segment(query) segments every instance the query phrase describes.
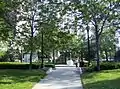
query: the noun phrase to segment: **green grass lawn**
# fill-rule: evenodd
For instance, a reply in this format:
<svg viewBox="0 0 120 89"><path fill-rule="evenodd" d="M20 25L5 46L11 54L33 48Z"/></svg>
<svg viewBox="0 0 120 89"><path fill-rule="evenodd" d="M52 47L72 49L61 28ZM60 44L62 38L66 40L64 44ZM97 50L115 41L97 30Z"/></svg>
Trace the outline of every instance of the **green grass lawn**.
<svg viewBox="0 0 120 89"><path fill-rule="evenodd" d="M9 70L5 69L7 70L0 70L0 89L32 89L33 85L46 75L45 72L38 70L31 70L33 71L25 70Z"/></svg>
<svg viewBox="0 0 120 89"><path fill-rule="evenodd" d="M120 89L120 70L116 69L118 70L107 70L99 72L87 73L85 73L81 76L82 78L83 85L84 89Z"/></svg>

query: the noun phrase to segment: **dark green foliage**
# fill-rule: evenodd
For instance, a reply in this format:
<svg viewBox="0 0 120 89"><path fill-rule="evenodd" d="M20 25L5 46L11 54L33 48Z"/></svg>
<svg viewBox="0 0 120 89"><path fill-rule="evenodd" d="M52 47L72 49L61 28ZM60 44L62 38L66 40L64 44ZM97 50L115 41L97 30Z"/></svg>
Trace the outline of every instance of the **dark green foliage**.
<svg viewBox="0 0 120 89"><path fill-rule="evenodd" d="M9 53L8 51L4 53L4 54L0 56L0 62L14 62L14 58L12 57L14 57L12 53Z"/></svg>
<svg viewBox="0 0 120 89"><path fill-rule="evenodd" d="M100 69L103 70L109 70L116 69L120 69L120 63L118 62L105 62L103 63L104 62L100 63ZM95 64L90 65L92 66L86 68L85 71L89 72L96 71L97 71L97 68Z"/></svg>
<svg viewBox="0 0 120 89"><path fill-rule="evenodd" d="M13 63L9 63L5 62L7 63L4 62L2 63L0 63L0 69L29 69L29 64L25 64L15 63L17 64ZM53 64L44 64L44 68L45 67L55 68L55 65ZM32 69L38 69L39 67L40 66L36 64L32 64Z"/></svg>
<svg viewBox="0 0 120 89"><path fill-rule="evenodd" d="M6 54L1 56L0 57L0 62L7 62L8 60L8 55Z"/></svg>

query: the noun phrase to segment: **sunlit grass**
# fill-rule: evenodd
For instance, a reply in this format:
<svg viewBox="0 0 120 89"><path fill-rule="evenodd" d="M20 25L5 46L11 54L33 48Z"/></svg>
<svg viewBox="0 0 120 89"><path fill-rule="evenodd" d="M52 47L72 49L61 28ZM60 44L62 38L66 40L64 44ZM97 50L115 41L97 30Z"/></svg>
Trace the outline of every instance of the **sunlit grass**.
<svg viewBox="0 0 120 89"><path fill-rule="evenodd" d="M45 74L46 75L44 71L36 70L28 71L30 70L0 70L0 89L32 89L33 85L41 79L44 78Z"/></svg>
<svg viewBox="0 0 120 89"><path fill-rule="evenodd" d="M82 78L84 89L120 89L120 70L104 70L106 71L96 72L90 73L86 73L81 76Z"/></svg>

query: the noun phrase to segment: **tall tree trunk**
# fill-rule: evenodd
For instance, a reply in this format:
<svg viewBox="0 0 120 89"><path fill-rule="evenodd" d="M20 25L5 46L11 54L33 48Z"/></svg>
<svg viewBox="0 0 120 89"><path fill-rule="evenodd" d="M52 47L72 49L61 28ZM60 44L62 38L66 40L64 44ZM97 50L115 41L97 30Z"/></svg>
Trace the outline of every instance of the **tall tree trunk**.
<svg viewBox="0 0 120 89"><path fill-rule="evenodd" d="M37 52L38 60L39 68L38 69L42 68L41 67L40 62L40 55L41 55L39 51Z"/></svg>
<svg viewBox="0 0 120 89"><path fill-rule="evenodd" d="M83 67L84 63L83 65L83 52L81 50L80 54L81 52L81 55L80 58L81 56L80 67Z"/></svg>
<svg viewBox="0 0 120 89"><path fill-rule="evenodd" d="M21 49L21 54L19 51L19 58L22 64L23 60L23 53Z"/></svg>
<svg viewBox="0 0 120 89"><path fill-rule="evenodd" d="M30 56L30 62L29 69L32 70L32 59L33 51L31 49Z"/></svg>
<svg viewBox="0 0 120 89"><path fill-rule="evenodd" d="M112 55L111 51L113 50L110 50L109 53L110 57L110 61L112 59Z"/></svg>
<svg viewBox="0 0 120 89"><path fill-rule="evenodd" d="M41 52L37 51L38 60L40 60L40 53Z"/></svg>
<svg viewBox="0 0 120 89"><path fill-rule="evenodd" d="M30 22L31 26L30 24L31 31L30 44L30 64L29 69L32 70L32 62L33 50L33 40L34 28L34 17L35 15L32 11L32 20Z"/></svg>
<svg viewBox="0 0 120 89"><path fill-rule="evenodd" d="M67 62L67 51L65 51L65 65Z"/></svg>
<svg viewBox="0 0 120 89"><path fill-rule="evenodd" d="M107 62L108 60L108 54L107 50L105 50L106 60Z"/></svg>
<svg viewBox="0 0 120 89"><path fill-rule="evenodd" d="M79 51L78 54L79 52L79 61L81 59L81 55Z"/></svg>
<svg viewBox="0 0 120 89"><path fill-rule="evenodd" d="M43 43L43 30L41 31L42 33L42 39L41 52L42 56L41 57L42 61L41 64L41 68L43 68L44 64L43 65L44 61L44 56Z"/></svg>
<svg viewBox="0 0 120 89"><path fill-rule="evenodd" d="M53 64L55 64L55 50L53 48Z"/></svg>
<svg viewBox="0 0 120 89"><path fill-rule="evenodd" d="M95 32L96 40L96 52L97 64L97 71L101 70L100 69L100 57L99 50L100 52L99 39L100 38L99 35L98 26L96 24L95 28Z"/></svg>
<svg viewBox="0 0 120 89"><path fill-rule="evenodd" d="M88 67L90 64L90 46L89 33L89 26L87 24L87 35L88 39L87 37L88 42L87 40L88 44L87 42L88 46Z"/></svg>
<svg viewBox="0 0 120 89"><path fill-rule="evenodd" d="M71 59L71 53L69 48L69 59Z"/></svg>
<svg viewBox="0 0 120 89"><path fill-rule="evenodd" d="M33 19L32 21L31 28L31 32L30 45L30 62L29 69L32 70L32 62L33 50L33 33L34 35L33 28L34 30L33 25Z"/></svg>
<svg viewBox="0 0 120 89"><path fill-rule="evenodd" d="M20 61L22 64L23 61L21 57Z"/></svg>
<svg viewBox="0 0 120 89"><path fill-rule="evenodd" d="M81 52L81 57L80 55L81 59L80 57L82 63L83 61L83 52L81 50L80 54Z"/></svg>
<svg viewBox="0 0 120 89"><path fill-rule="evenodd" d="M79 54L78 58L79 56L79 66L80 68L80 63L81 59L80 61L81 57L81 53L79 52L78 52Z"/></svg>

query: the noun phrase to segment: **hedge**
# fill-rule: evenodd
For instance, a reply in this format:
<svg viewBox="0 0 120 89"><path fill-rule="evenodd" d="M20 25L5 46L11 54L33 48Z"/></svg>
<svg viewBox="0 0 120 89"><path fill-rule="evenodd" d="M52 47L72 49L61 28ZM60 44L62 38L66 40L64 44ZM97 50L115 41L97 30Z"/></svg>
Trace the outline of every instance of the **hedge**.
<svg viewBox="0 0 120 89"><path fill-rule="evenodd" d="M22 64L16 63L17 64L13 63L7 63L3 62L5 63L0 63L0 69L29 69L29 64L24 64L20 63ZM44 64L44 67L48 67L55 68L55 65L53 64ZM38 69L39 67L40 66L36 64L32 64L32 69Z"/></svg>
<svg viewBox="0 0 120 89"><path fill-rule="evenodd" d="M118 62L104 62L100 63L100 70L109 70L116 69L120 69L120 63ZM93 64L90 66L85 68L85 71L89 72L96 71L97 71L97 66L94 64Z"/></svg>

